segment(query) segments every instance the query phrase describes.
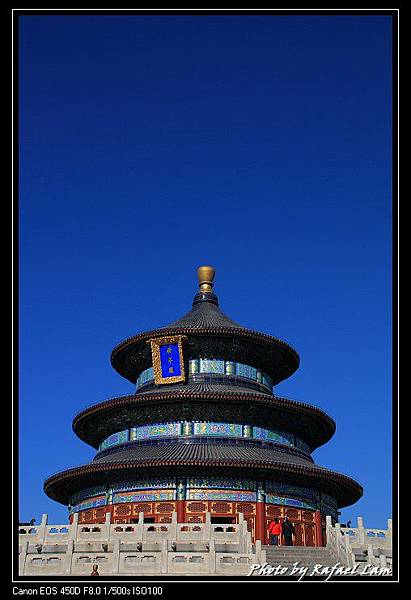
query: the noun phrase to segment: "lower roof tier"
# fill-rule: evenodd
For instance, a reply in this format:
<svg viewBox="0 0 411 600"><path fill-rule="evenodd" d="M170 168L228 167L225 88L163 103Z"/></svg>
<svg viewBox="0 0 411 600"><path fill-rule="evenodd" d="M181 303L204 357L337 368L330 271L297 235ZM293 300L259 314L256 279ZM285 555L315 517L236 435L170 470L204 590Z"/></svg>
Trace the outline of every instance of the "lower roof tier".
<svg viewBox="0 0 411 600"><path fill-rule="evenodd" d="M305 458L264 448L248 448L232 446L192 444L172 444L162 446L138 447L98 459L92 463L58 473L47 479L44 485L44 490L49 497L63 504L68 504L72 495L89 486L150 475L168 476L180 474L194 476L235 476L272 479L286 483L309 486L331 495L336 499L339 507L347 506L356 502L363 494L362 487L354 480L346 476L315 465Z"/></svg>
<svg viewBox="0 0 411 600"><path fill-rule="evenodd" d="M82 411L74 418L73 429L77 436L88 444L97 449L104 440L116 432L141 425L180 421L214 421L244 424L277 429L295 434L307 443L312 451L330 440L335 431L335 422L323 411L310 405L265 393L254 392L240 387L230 387L229 392L226 386L198 384L187 386L184 390L174 389L170 386L141 393L113 398L94 405Z"/></svg>

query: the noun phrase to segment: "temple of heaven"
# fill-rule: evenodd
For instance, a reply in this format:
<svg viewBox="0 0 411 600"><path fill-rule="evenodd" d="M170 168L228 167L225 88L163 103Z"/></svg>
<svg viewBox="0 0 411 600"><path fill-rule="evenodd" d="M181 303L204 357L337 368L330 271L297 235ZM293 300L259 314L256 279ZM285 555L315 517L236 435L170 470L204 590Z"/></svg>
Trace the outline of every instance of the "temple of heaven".
<svg viewBox="0 0 411 600"><path fill-rule="evenodd" d="M362 487L351 478L315 464L311 452L329 441L335 432L335 423L325 412L313 406L274 395L273 387L296 372L300 358L294 349L282 340L241 326L221 312L218 299L213 290L214 271L213 267L199 267L199 290L194 297L192 309L181 318L165 327L134 335L116 346L112 352L111 361L115 370L135 385L135 393L110 399L85 409L74 418L73 429L77 436L98 451L91 463L55 474L46 480L43 488L49 497L68 506L70 518L78 512L79 523L103 523L108 512L112 523L134 523L142 511L145 523L169 523L175 511L179 523L201 523L210 512L212 523L236 523L242 512L253 538L266 544L268 524L276 517L287 516L295 525L297 545L324 546L325 517L330 514L334 522L338 520L338 509L355 503L362 495Z"/></svg>

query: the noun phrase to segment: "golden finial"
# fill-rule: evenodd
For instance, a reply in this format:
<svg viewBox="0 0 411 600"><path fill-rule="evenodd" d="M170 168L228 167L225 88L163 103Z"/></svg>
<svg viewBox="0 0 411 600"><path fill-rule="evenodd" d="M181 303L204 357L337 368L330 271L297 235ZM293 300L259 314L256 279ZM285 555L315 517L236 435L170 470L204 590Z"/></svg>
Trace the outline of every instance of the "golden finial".
<svg viewBox="0 0 411 600"><path fill-rule="evenodd" d="M215 274L215 269L210 266L202 266L198 268L197 273L199 281L199 286L201 291L207 292L211 292L213 287L213 282Z"/></svg>

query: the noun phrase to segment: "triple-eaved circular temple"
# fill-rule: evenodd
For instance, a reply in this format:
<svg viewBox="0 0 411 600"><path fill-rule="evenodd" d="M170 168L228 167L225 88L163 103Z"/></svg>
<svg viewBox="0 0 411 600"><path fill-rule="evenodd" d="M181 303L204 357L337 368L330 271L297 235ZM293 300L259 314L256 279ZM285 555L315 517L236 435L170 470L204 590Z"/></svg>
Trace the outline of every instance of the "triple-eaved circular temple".
<svg viewBox="0 0 411 600"><path fill-rule="evenodd" d="M200 287L189 312L169 326L135 335L114 348L110 361L117 372L135 385L135 393L107 400L84 410L74 418L73 428L78 437L96 449L97 453L92 463L53 475L44 484L48 497L69 506L70 515L79 513L79 523L102 523L109 511L112 523L134 523L142 511L145 522L168 523L175 510L178 522L204 522L206 513L211 513L211 522L237 522L239 513L243 513L253 538L267 542L267 526L273 518L287 516L295 525L297 545L320 546L324 544L325 515L338 521L338 509L355 503L362 495L362 487L349 477L316 465L311 456L312 451L329 441L335 432L335 422L317 407L273 395L273 386L295 373L299 365L299 357L295 350L282 340L242 327L222 313L213 288L214 270L210 267L199 267L198 272Z"/></svg>

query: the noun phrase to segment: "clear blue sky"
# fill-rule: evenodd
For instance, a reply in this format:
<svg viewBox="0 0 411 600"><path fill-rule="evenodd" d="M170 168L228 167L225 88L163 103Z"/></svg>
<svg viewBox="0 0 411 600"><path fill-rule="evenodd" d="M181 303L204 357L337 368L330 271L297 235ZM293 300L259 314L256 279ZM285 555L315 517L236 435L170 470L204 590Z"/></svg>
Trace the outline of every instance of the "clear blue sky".
<svg viewBox="0 0 411 600"><path fill-rule="evenodd" d="M241 324L285 339L300 352L301 366L294 376L277 386L276 393L321 407L338 422L334 439L313 454L316 462L359 479L365 491L362 501L342 511L342 522L363 514L366 526L382 527L391 513L391 20L388 16L70 16L22 16L20 32L20 520L48 512L51 522L67 522L67 509L44 496L43 481L55 472L90 461L95 453L70 430L73 416L87 406L134 389L112 369L108 358L115 344L132 334L169 323L189 310L197 285L195 269L203 263L216 267L215 287L223 311Z"/></svg>

